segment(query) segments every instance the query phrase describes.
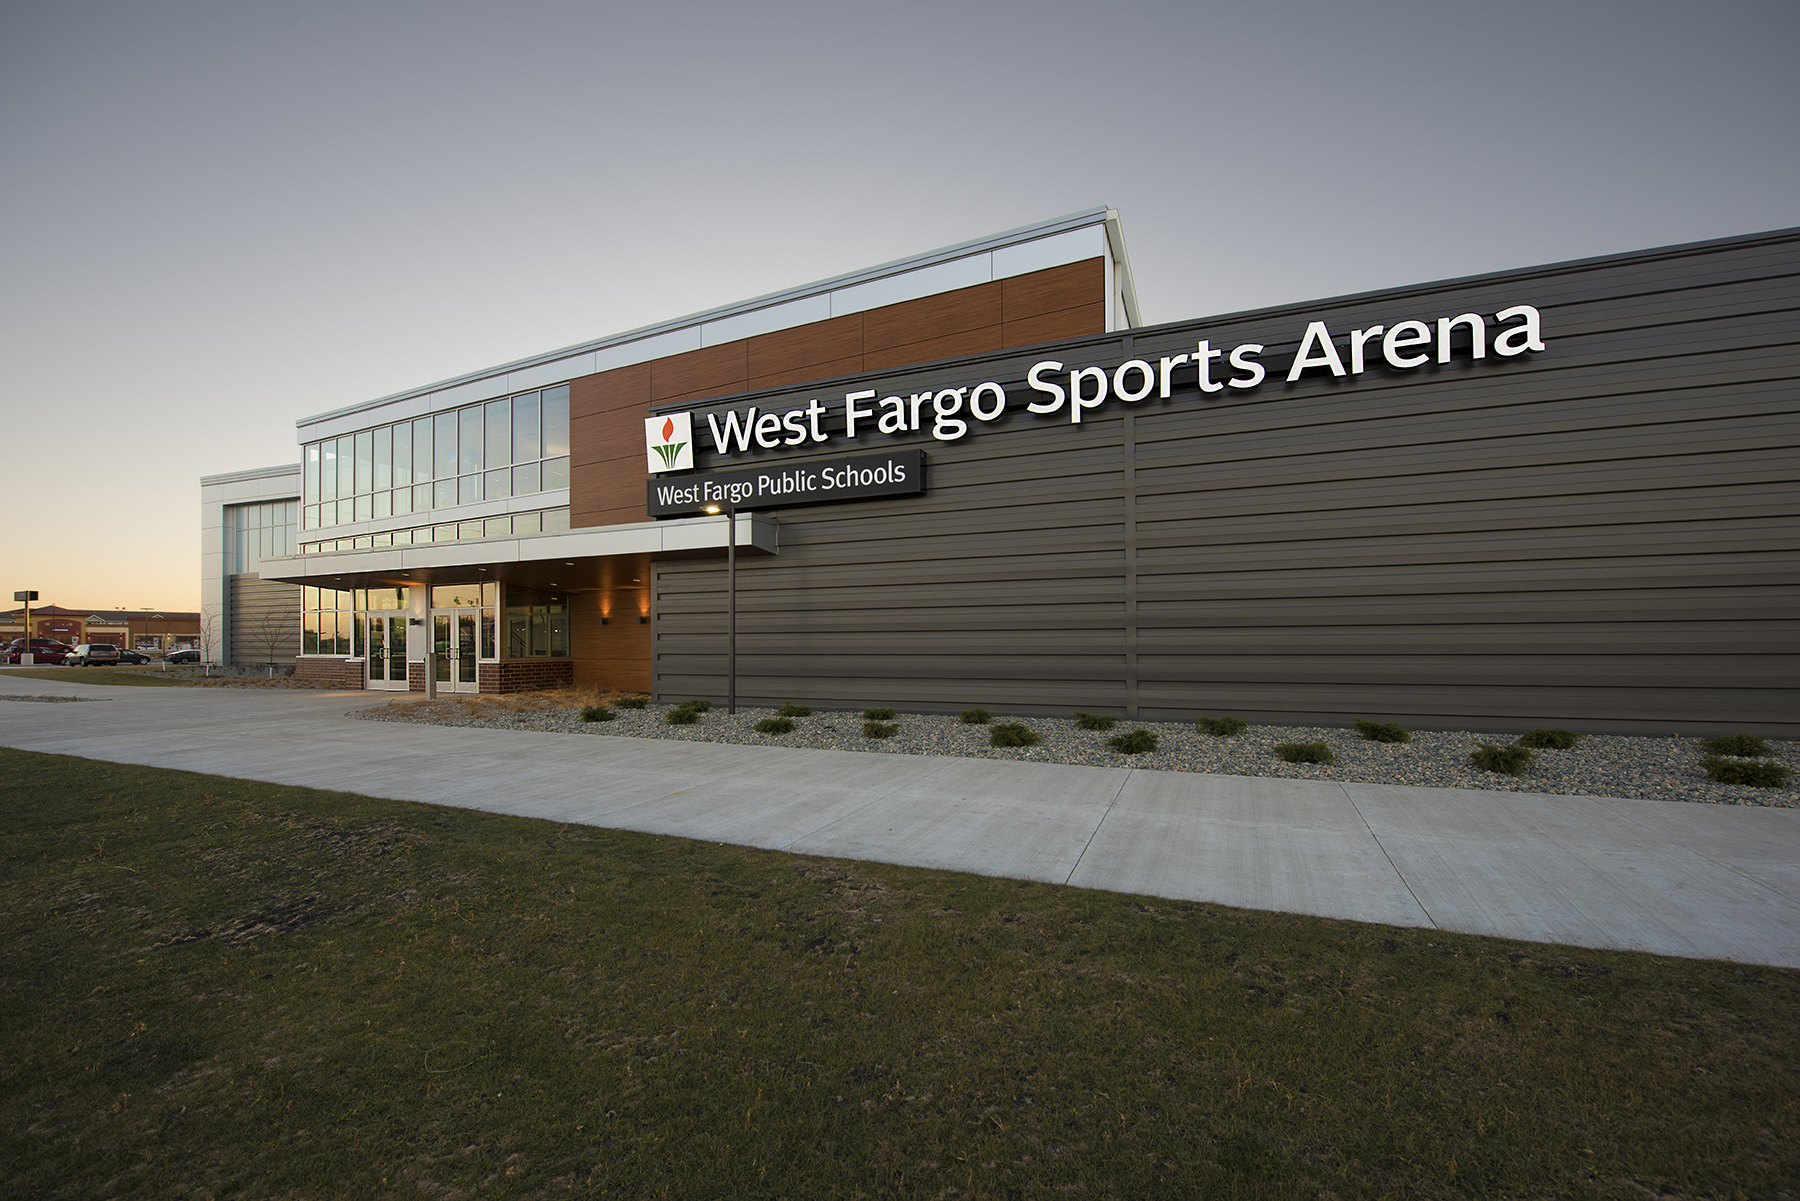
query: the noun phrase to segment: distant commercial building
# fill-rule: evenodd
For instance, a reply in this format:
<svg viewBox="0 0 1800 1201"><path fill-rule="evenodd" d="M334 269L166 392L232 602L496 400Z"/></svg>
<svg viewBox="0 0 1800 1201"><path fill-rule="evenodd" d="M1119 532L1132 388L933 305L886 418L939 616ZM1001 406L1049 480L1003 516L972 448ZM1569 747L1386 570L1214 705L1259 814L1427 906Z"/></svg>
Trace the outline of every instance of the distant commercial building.
<svg viewBox="0 0 1800 1201"><path fill-rule="evenodd" d="M681 697L725 695L730 597L735 596L736 693L741 701L1063 713L1078 708L1165 719L1226 712L1264 721L1340 723L1362 715L1440 726L1800 732L1800 491L1800 231L1780 231L1158 325L1141 323L1117 214L1100 209L299 420L300 465L203 480L208 600L232 659L261 596L296 630L299 671L369 688L422 689L429 654L441 689L491 692L575 682Z"/></svg>
<svg viewBox="0 0 1800 1201"><path fill-rule="evenodd" d="M107 610L87 610L35 604L30 608L31 637L53 638L70 644L101 643L147 651L166 651L200 644L200 614L194 612ZM24 606L0 614L0 642L23 636Z"/></svg>

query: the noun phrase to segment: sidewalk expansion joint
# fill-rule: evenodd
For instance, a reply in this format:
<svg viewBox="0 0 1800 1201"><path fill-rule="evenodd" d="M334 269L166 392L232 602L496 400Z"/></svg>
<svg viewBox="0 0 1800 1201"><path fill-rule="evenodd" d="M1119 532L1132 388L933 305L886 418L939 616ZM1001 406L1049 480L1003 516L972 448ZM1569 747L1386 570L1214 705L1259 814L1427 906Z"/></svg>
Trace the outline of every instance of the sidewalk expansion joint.
<svg viewBox="0 0 1800 1201"><path fill-rule="evenodd" d="M1422 902L1383 844L1363 813L1349 789L1344 784L1339 783L1340 788L1353 808L1394 872L1395 877L1399 880L1432 928L1437 929L1442 928Z"/></svg>
<svg viewBox="0 0 1800 1201"><path fill-rule="evenodd" d="M1064 881L1065 886L1072 880L1087 852L1091 847L1130 780L1135 769L1127 768L1125 776L1090 835L1082 850Z"/></svg>

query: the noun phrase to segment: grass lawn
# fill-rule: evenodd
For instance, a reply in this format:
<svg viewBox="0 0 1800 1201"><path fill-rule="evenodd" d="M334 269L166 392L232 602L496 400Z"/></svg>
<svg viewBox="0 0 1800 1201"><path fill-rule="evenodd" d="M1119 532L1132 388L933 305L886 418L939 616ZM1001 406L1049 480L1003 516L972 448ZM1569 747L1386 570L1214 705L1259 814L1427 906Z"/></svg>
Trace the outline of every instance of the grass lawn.
<svg viewBox="0 0 1800 1201"><path fill-rule="evenodd" d="M1800 973L1405 930L770 852L0 749L3 1015L0 1020L0 1194L23 1197L856 1197L1507 1197L1792 1196L1800 1176Z"/></svg>
<svg viewBox="0 0 1800 1201"><path fill-rule="evenodd" d="M78 683L106 684L128 686L181 686L185 681L161 676L158 668L150 667L79 667L45 666L46 667L8 668L3 675L9 677L20 677Z"/></svg>

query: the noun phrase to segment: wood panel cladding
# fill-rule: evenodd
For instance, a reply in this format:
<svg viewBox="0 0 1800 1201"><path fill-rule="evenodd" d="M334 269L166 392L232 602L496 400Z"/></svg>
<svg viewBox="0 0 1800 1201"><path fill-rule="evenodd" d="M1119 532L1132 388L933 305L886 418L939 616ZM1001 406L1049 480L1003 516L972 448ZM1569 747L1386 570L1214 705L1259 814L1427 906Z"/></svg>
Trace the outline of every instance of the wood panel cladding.
<svg viewBox="0 0 1800 1201"><path fill-rule="evenodd" d="M584 527L645 521L641 424L650 405L708 398L764 388L777 387L1104 332L1106 310L1104 261L1097 258L704 348L576 379L571 382L571 527Z"/></svg>

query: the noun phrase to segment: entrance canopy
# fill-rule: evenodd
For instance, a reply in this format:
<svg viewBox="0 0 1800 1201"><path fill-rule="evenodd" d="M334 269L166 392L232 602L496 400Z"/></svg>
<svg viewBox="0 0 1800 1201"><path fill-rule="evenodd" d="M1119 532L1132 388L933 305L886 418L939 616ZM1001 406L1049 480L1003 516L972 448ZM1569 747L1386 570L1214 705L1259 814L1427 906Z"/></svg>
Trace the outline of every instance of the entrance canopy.
<svg viewBox="0 0 1800 1201"><path fill-rule="evenodd" d="M386 547L261 559L261 578L334 589L470 582L478 578L518 583L540 588L566 586L571 582L569 570L585 560L621 556L660 558L714 557L725 552L729 534L725 515L620 525L540 535ZM743 553L778 554L778 524L771 514L741 513L735 516L737 548Z"/></svg>

